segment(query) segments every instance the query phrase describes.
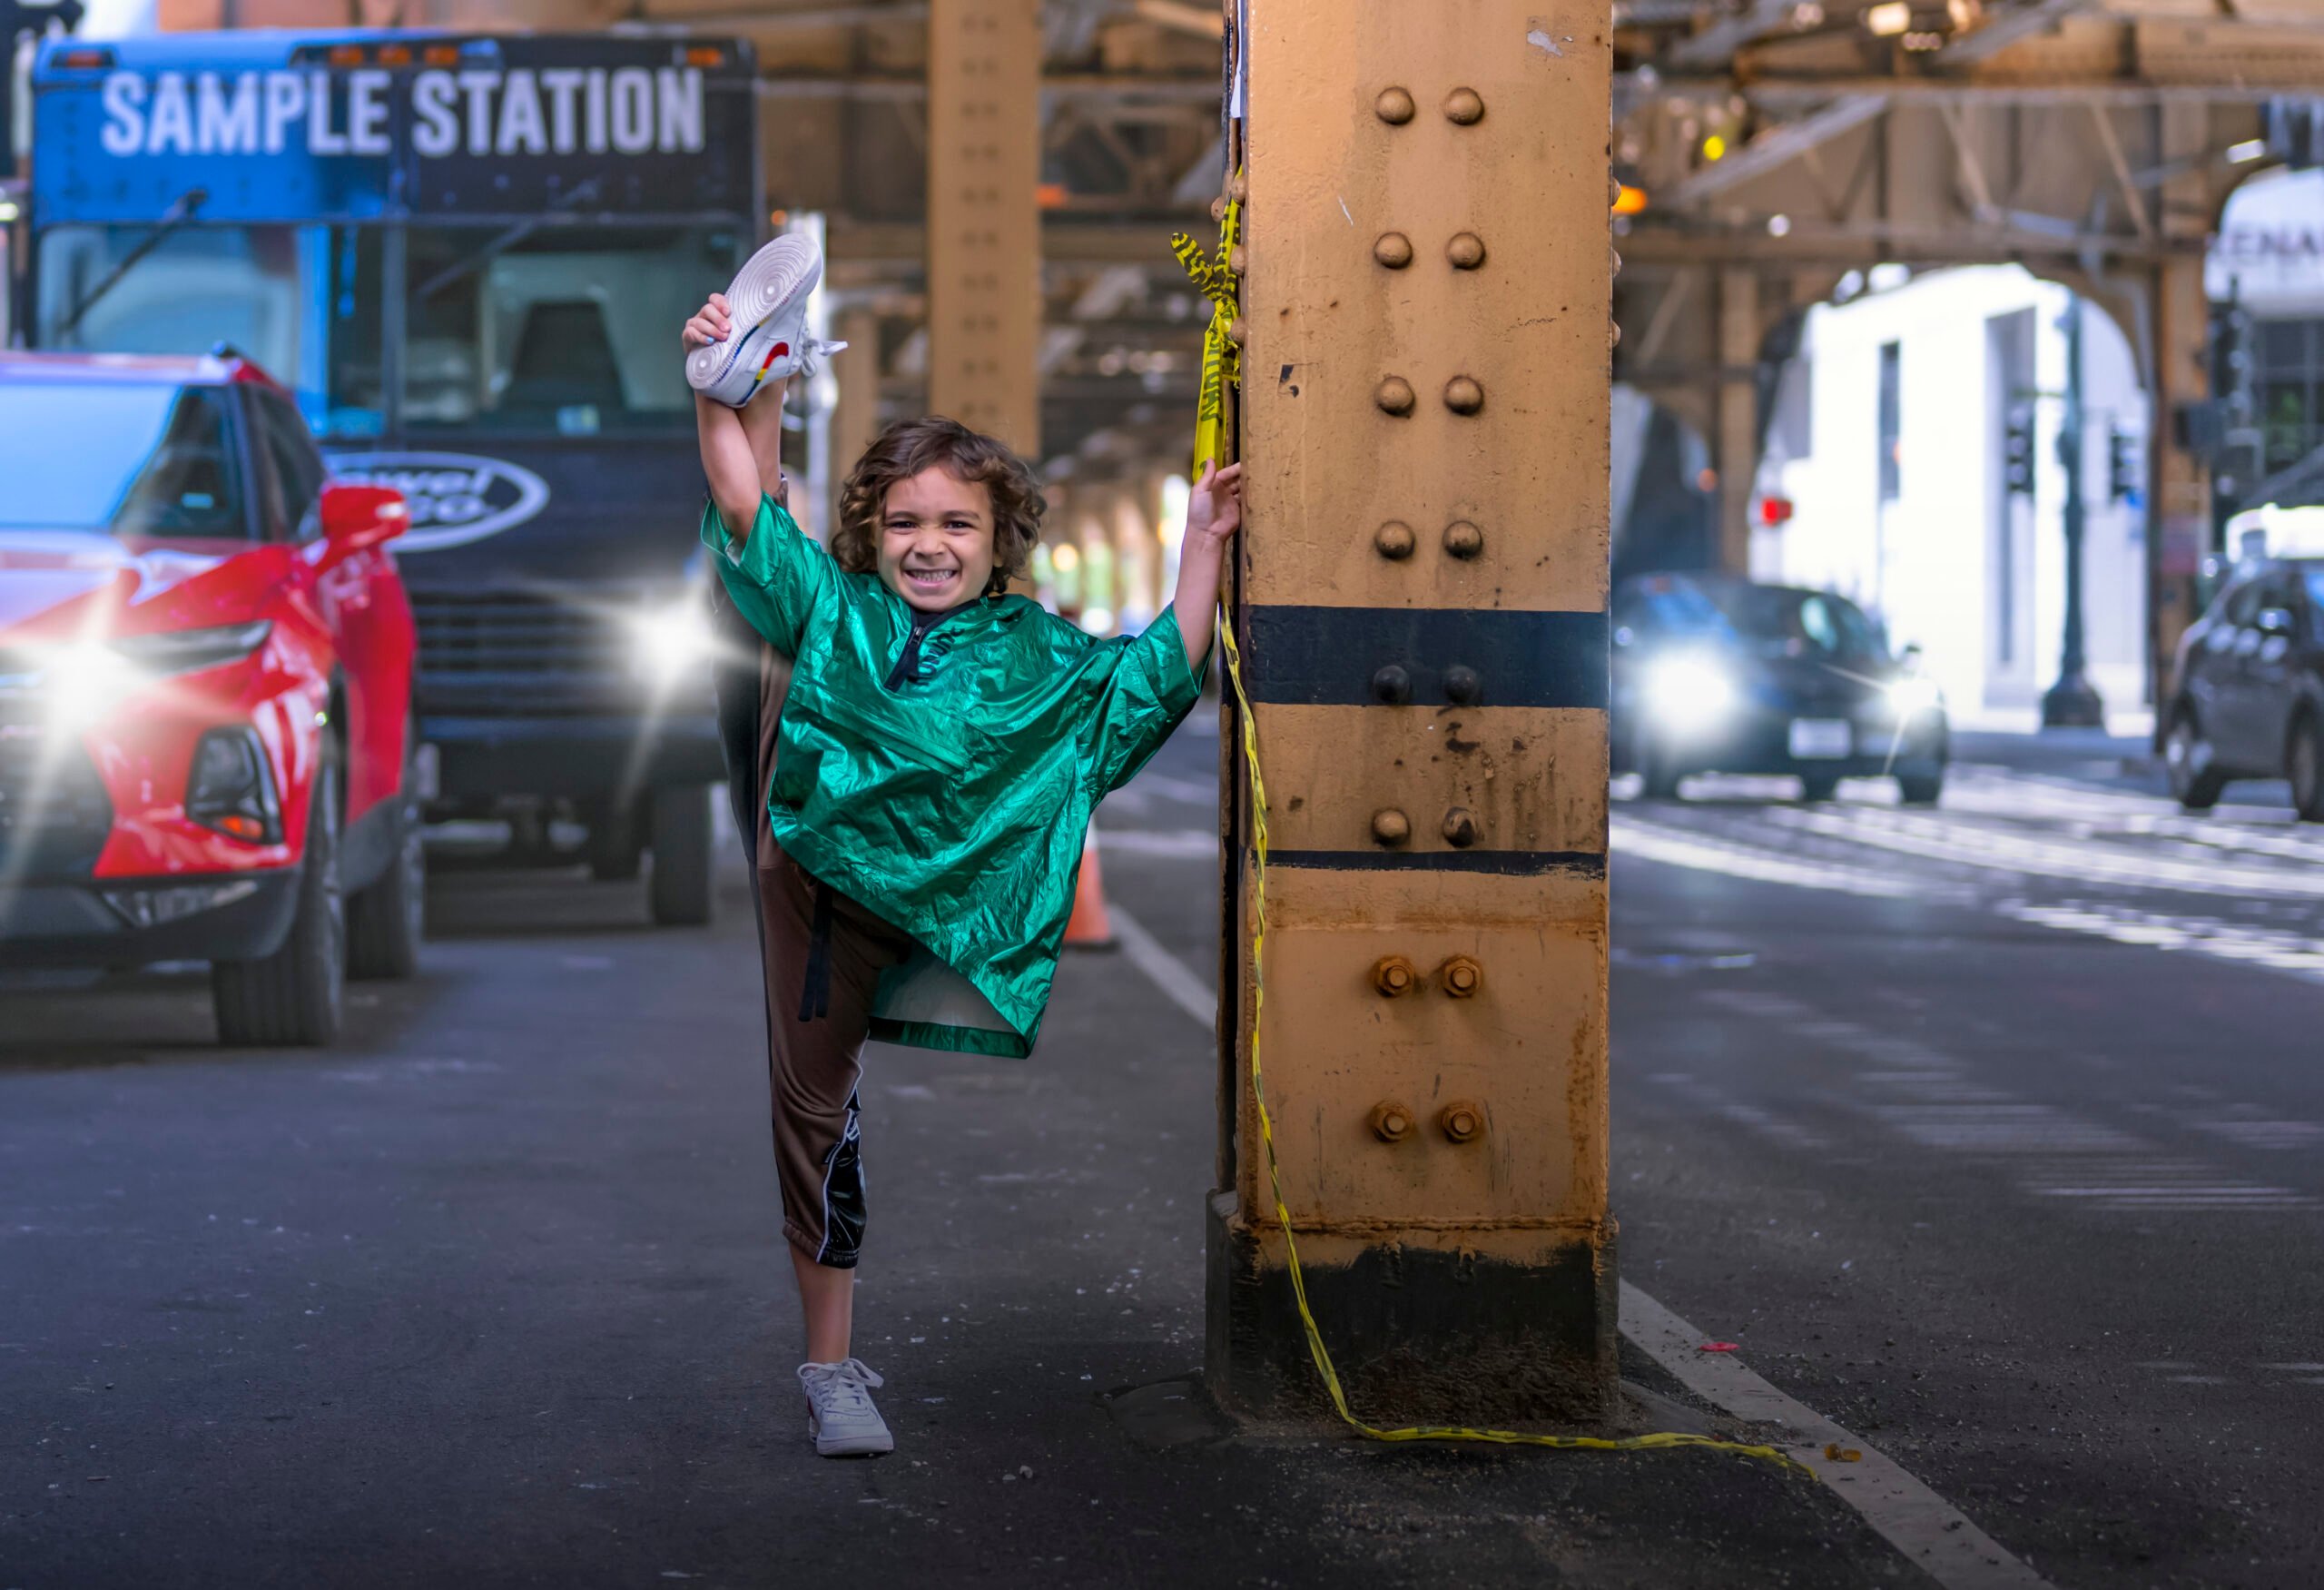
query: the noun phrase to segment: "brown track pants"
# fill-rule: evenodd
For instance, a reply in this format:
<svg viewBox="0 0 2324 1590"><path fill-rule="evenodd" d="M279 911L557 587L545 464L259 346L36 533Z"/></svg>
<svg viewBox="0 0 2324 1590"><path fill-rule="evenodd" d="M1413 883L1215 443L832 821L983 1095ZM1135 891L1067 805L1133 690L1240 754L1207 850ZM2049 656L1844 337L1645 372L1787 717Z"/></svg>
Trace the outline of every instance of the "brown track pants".
<svg viewBox="0 0 2324 1590"><path fill-rule="evenodd" d="M858 1088L872 997L881 973L911 955L912 939L836 890L827 890L783 854L768 829L763 801L772 778L777 726L790 676L789 662L750 634L757 677L743 666L719 681L730 764L750 761L749 794L735 799L735 816L753 851L754 895L763 956L774 1143L786 1239L822 1265L847 1269L856 1265L866 1220ZM801 1020L814 949L820 890L827 935L824 1013Z"/></svg>

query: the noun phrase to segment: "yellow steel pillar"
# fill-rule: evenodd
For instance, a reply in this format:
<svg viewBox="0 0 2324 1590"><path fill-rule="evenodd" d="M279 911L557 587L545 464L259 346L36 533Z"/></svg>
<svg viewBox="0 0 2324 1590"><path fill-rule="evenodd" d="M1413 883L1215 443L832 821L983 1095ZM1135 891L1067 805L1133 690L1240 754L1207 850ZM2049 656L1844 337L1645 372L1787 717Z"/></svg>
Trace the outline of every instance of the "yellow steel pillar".
<svg viewBox="0 0 2324 1590"><path fill-rule="evenodd" d="M1582 0L1248 0L1242 441L1249 511L1239 618L1271 812L1262 1042L1265 1090L1309 1299L1359 1412L1375 1419L1482 1420L1604 1414L1615 1383L1613 1227L1607 1211L1606 890L1610 12ZM1232 861L1243 928L1228 1185L1210 1204L1208 1373L1217 1393L1245 1408L1318 1408L1248 1084L1254 879L1247 848Z"/></svg>
<svg viewBox="0 0 2324 1590"><path fill-rule="evenodd" d="M1038 204L1041 39L1039 0L933 0L929 19L928 179L929 408L1000 438L1029 459L1039 448L1037 360L1041 321Z"/></svg>
<svg viewBox="0 0 2324 1590"><path fill-rule="evenodd" d="M2153 274L2152 314L2154 365L2147 461L2152 496L2150 510L2150 633L2159 736L2165 732L2173 681L2170 676L2180 637L2196 618L2196 578L2213 540L2211 481L2207 460L2183 444L2176 419L2182 410L2209 397L2208 341L2210 309L2202 254L2191 250L2171 256Z"/></svg>
<svg viewBox="0 0 2324 1590"><path fill-rule="evenodd" d="M2152 494L2148 515L2150 666L2157 711L2157 744L2168 731L2173 679L2170 678L2180 637L2196 618L2197 578L2203 555L2213 549L2213 502L2208 461L2184 444L2178 419L2184 410L2211 396L2208 351L2210 313L2203 255L2220 203L2201 155L2211 143L2211 117L2202 105L2168 102L2158 111L2162 157L2187 169L2163 185L2160 228L2173 248L2154 272L2150 294L2152 361L2148 468Z"/></svg>
<svg viewBox="0 0 2324 1590"><path fill-rule="evenodd" d="M1749 509L1758 457L1756 370L1765 334L1757 277L1749 269L1729 267L1718 272L1717 330L1719 361L1712 443L1717 488L1718 568L1738 577L1749 573L1750 527Z"/></svg>

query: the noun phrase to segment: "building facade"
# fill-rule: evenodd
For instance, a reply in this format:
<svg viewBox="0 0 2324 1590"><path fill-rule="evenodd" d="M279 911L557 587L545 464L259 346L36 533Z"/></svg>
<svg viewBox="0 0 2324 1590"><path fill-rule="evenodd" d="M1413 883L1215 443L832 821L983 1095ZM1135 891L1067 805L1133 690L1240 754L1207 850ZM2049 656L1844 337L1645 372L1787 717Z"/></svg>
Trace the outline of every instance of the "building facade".
<svg viewBox="0 0 2324 1590"><path fill-rule="evenodd" d="M1907 279L1899 269L1875 272L1845 301L1810 311L1799 351L1779 381L1758 485L1764 520L1791 516L1756 532L1751 567L1755 578L1839 590L1883 618L1898 646L1917 645L1963 723L2031 726L2042 693L2057 676L2063 617L2065 481L2057 443L2066 415L2068 291L2012 266L1962 268ZM2145 703L2146 510L2136 449L2147 429L2147 404L2130 345L2119 328L2095 307L2085 306L2083 361L2087 672L2112 711L2133 717Z"/></svg>

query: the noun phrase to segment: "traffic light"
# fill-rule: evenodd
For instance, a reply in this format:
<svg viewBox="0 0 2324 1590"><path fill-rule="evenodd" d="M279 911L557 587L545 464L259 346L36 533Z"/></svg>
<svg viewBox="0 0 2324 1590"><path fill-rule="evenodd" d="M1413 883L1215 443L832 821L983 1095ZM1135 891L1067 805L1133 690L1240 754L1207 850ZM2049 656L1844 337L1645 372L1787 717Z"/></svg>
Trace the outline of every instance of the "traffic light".
<svg viewBox="0 0 2324 1590"><path fill-rule="evenodd" d="M2142 490L2141 462L2136 439L2132 433L2118 427L2110 429L2108 442L2108 475L2110 501L2118 503L2132 498Z"/></svg>
<svg viewBox="0 0 2324 1590"><path fill-rule="evenodd" d="M2036 478L2034 414L2031 404L2014 404L2005 419L2004 455L2005 481L2010 494L2032 497L2034 493Z"/></svg>
<svg viewBox="0 0 2324 1590"><path fill-rule="evenodd" d="M2211 367L2212 395L2245 415L2249 413L2253 397L2252 317L2239 302L2231 301L2216 307L2211 322Z"/></svg>

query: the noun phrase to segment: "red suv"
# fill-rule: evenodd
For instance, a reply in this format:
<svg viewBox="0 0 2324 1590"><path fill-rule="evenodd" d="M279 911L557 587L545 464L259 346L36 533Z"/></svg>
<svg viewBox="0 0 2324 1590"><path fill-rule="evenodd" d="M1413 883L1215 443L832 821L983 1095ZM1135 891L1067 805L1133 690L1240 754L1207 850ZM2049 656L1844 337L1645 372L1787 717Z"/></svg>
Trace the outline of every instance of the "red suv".
<svg viewBox="0 0 2324 1590"><path fill-rule="evenodd" d="M337 1035L346 975L401 976L414 971L420 928L423 864L410 707L416 647L412 613L388 544L407 522L401 495L385 488L332 483L307 426L283 390L254 365L225 351L204 359L0 354L0 966L129 967L162 961L210 961L219 1036L231 1044L315 1044Z"/></svg>

